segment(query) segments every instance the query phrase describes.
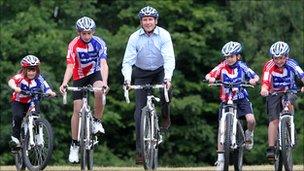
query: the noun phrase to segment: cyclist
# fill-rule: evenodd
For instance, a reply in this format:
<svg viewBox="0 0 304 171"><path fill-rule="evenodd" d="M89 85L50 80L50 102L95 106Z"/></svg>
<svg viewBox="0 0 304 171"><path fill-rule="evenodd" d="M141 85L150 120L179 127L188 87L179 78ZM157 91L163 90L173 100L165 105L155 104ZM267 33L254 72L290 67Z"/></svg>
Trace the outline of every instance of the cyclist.
<svg viewBox="0 0 304 171"><path fill-rule="evenodd" d="M170 33L161 27L157 26L159 15L158 11L154 7L147 6L140 10L138 16L139 16L141 28L139 29L130 36L128 42L125 52L122 64L122 73L124 77L124 81L125 85L131 85L131 74L135 85L149 84L158 84L165 83L168 90L171 86L171 80L175 66L175 59L172 41L171 38ZM140 153L140 133L141 109L145 106L147 93L143 90L136 90L136 107L134 116L135 120L136 140L136 164L142 164L142 156ZM162 125L163 129L168 129L170 125L170 117L169 102L166 103L162 92L161 96L162 102Z"/></svg>
<svg viewBox="0 0 304 171"><path fill-rule="evenodd" d="M27 55L21 60L20 65L21 63L21 68L16 75L13 76L8 82L9 87L14 90L11 97L13 118L12 121L12 135L9 144L12 150L13 151L20 146L20 140L19 142L21 125L23 118L28 110L30 101L31 101L31 97L27 95L22 94L21 91L41 90L45 93L47 93L51 96L56 96L56 93L52 91L49 85L44 79L40 73L39 64L40 66L40 60L36 56L32 55Z"/></svg>
<svg viewBox="0 0 304 171"><path fill-rule="evenodd" d="M211 83L215 82L216 78L224 82L231 83L239 83L249 79L249 84L255 85L259 80L258 75L243 62L240 60L242 47L240 43L236 42L230 41L223 46L222 50L222 54L225 60L218 65L207 74L205 78ZM233 101L237 104L237 117L239 118L245 116L247 123L247 129L245 132L245 147L249 150L253 148L253 134L255 126L255 118L253 114L252 104L250 102L248 98L248 92L244 89L239 89L237 93L235 93L233 97ZM217 170L223 170L224 163L223 146L219 142L219 132L218 134L218 158L216 163L217 167ZM227 101L227 89L223 87L220 90L220 98L222 102L220 106L219 119L221 118L221 108L223 103Z"/></svg>
<svg viewBox="0 0 304 171"><path fill-rule="evenodd" d="M289 58L289 53L290 49L288 44L282 41L278 41L271 46L269 50L272 59L265 63L263 71L263 76L261 90L260 94L263 96L267 96L266 98L266 104L267 112L269 120L268 131L268 147L266 152L266 156L270 161L274 160L275 146L279 121L279 114L282 110L282 95L272 96L268 96L270 92L271 93L279 91L283 91L287 89L296 90L297 88L295 82L295 75L302 80L304 84L304 73L298 64L294 59ZM295 112L294 111L293 105L296 99L296 95L293 94L288 97L291 103L289 106L291 112ZM302 87L300 91L304 92L304 87Z"/></svg>
<svg viewBox="0 0 304 171"><path fill-rule="evenodd" d="M76 29L78 36L73 39L69 44L67 53L66 60L67 65L63 81L60 87L61 93L65 93L67 84L73 75L73 86L79 87L84 86L91 84L93 87L97 87L101 88L104 87L108 88L107 82L108 80L107 49L105 42L100 38L94 35L96 26L94 20L85 16L77 20L76 25ZM78 129L79 116L78 115L81 108L82 102L82 92L73 92L73 96L74 104L73 114L71 120L71 124L72 140L70 148L69 161L72 163L79 163L79 158L78 154L79 150L79 142L77 141ZM101 120L103 113L104 109L102 103L102 92L94 92L95 100L95 106L93 126L93 134L102 133L106 133L102 125Z"/></svg>

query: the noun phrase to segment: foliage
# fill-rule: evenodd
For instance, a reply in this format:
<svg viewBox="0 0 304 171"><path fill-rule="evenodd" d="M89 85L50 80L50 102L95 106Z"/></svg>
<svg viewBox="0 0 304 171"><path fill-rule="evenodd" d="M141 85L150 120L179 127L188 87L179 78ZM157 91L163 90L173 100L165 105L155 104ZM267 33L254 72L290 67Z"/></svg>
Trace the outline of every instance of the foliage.
<svg viewBox="0 0 304 171"><path fill-rule="evenodd" d="M94 156L97 165L110 166L114 165L118 166L133 165L133 158L135 151L134 118L133 119L134 103L126 104L123 97L122 85L121 64L128 37L140 26L137 14L140 8L150 5L158 9L160 14L159 25L168 30L171 34L175 50L176 64L173 80L172 123L170 130L165 137L165 141L160 148L160 162L162 166L212 165L216 159L217 115L218 109L218 89L209 87L201 82L202 76L207 73L222 60L220 50L224 43L232 40L241 42L244 47L243 58L257 73L261 74L263 63L270 59L267 53L271 44L279 40L287 41L291 47L291 54L302 67L304 62L303 45L304 8L301 0L287 1L225 1L225 3L217 1L174 0L159 1L155 0L141 1L124 1L120 0L112 1L103 0L69 1L51 0L45 1L23 0L21 4L18 0L0 0L0 33L1 41L0 46L1 112L0 164L13 164L13 159L8 147L8 142L10 138L11 111L9 101L11 91L7 85L8 78L18 71L20 58L28 54L34 54L42 60L42 73L56 92L62 81L65 68L65 59L68 42L72 40L75 35L74 24L77 19L84 15L91 17L96 21L97 27L96 34L104 39L108 47L108 60L110 71L109 83L111 87L103 120L106 133ZM42 108L46 118L51 122L55 133L55 148L51 164L66 164L70 139L70 119L72 111L71 96L67 106L62 105L61 97L43 101ZM254 149L245 153L245 164L259 164L266 163L265 152L267 145L267 116L265 112L265 99L259 96L259 88L249 90L257 122ZM296 111L297 145L294 156L295 163L303 165L304 119L304 99L300 94ZM131 101L135 95L131 93Z"/></svg>

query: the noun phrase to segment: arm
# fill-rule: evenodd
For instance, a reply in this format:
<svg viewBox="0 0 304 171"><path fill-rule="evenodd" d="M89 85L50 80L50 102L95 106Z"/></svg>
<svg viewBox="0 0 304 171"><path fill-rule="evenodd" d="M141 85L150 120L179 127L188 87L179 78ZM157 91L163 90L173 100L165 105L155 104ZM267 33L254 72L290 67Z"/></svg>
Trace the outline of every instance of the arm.
<svg viewBox="0 0 304 171"><path fill-rule="evenodd" d="M108 87L108 71L109 73L108 65L106 59L105 60L104 58L100 60L101 72L100 70L101 74L103 83L103 87L104 86Z"/></svg>
<svg viewBox="0 0 304 171"><path fill-rule="evenodd" d="M72 77L74 64L67 64L66 70L65 72L63 81L60 87L61 94L62 93L66 92L65 91L65 87L67 86L67 84L71 78Z"/></svg>
<svg viewBox="0 0 304 171"><path fill-rule="evenodd" d="M130 83L131 81L132 70L132 66L135 64L136 60L137 53L136 46L136 41L137 41L135 37L133 35L135 34L132 34L129 39L127 45L124 56L122 64L122 68L121 71L124 77L124 81Z"/></svg>
<svg viewBox="0 0 304 171"><path fill-rule="evenodd" d="M274 66L272 61L270 61L266 63L263 69L262 84L260 94L263 96L267 96L269 95L269 91L271 83L271 71L272 67L270 66Z"/></svg>
<svg viewBox="0 0 304 171"><path fill-rule="evenodd" d="M205 79L209 81L211 83L212 83L220 76L222 68L225 66L225 62L222 62L219 64L208 73L205 77Z"/></svg>
<svg viewBox="0 0 304 171"><path fill-rule="evenodd" d="M170 34L167 31L166 34L160 36L164 36L163 42L164 40L164 42L161 48L161 53L163 57L164 61L164 80L171 82L172 77L174 69L175 69L175 57L174 52L173 45Z"/></svg>
<svg viewBox="0 0 304 171"><path fill-rule="evenodd" d="M15 91L15 92L20 93L21 92L21 88L17 86L15 80L14 79L10 79L8 82L9 87Z"/></svg>

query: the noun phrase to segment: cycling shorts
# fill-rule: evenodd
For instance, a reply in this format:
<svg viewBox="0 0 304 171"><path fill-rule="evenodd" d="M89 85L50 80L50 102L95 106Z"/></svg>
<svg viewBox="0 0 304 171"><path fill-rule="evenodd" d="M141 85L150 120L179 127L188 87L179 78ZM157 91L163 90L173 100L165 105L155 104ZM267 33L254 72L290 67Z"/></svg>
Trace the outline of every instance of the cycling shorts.
<svg viewBox="0 0 304 171"><path fill-rule="evenodd" d="M97 81L102 81L102 79L100 71L99 71L97 72L96 72L85 77L78 80L74 80L73 82L73 86L76 87L80 87L90 85L94 86L92 85ZM73 94L73 100L75 100L82 99L83 97L83 96L82 92L76 91L74 91Z"/></svg>
<svg viewBox="0 0 304 171"><path fill-rule="evenodd" d="M232 101L237 105L237 118L240 118L248 114L253 114L253 111L252 104L247 98L243 98L241 99L236 100ZM219 118L219 121L222 115L222 108L225 103L223 101L220 105L219 114L218 120Z"/></svg>
<svg viewBox="0 0 304 171"><path fill-rule="evenodd" d="M283 109L282 100L283 94L276 94L278 95L274 95L266 97L266 108L269 120L270 121L272 121L276 119L279 119L279 116L281 112ZM295 94L289 94L288 96L288 100L290 101L293 106L297 97Z"/></svg>

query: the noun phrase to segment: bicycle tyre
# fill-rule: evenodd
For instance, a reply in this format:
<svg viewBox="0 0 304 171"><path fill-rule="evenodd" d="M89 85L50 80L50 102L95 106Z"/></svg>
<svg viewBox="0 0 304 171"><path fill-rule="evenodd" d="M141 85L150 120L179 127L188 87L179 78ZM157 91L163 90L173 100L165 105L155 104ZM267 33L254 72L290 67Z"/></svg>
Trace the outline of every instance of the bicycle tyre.
<svg viewBox="0 0 304 171"><path fill-rule="evenodd" d="M50 124L46 119L42 118L38 118L34 120L33 125L33 136L38 135L39 131L39 126L42 126L43 132L43 136L42 145L36 144L40 142L38 142L37 138L34 137L35 146L34 147L30 147L29 142L29 133L26 134L24 142L23 150L24 158L24 162L26 166L29 170L43 170L47 165L51 158L53 150L53 132L52 128Z"/></svg>
<svg viewBox="0 0 304 171"><path fill-rule="evenodd" d="M22 149L20 149L15 152L17 153L14 153L15 165L17 171L21 171L25 170L26 166L25 167L24 159L22 151Z"/></svg>
<svg viewBox="0 0 304 171"><path fill-rule="evenodd" d="M92 128L93 124L92 119L91 117L89 126L90 132L89 130L90 136L89 135L90 139L89 141L91 146L89 147L91 148L86 150L87 165L87 169L89 170L93 170L93 155L94 149L92 139L93 135L92 134Z"/></svg>
<svg viewBox="0 0 304 171"><path fill-rule="evenodd" d="M235 171L242 171L243 163L243 155L244 151L245 137L243 127L240 121L237 121L237 128L236 139L238 148L234 150L233 155L234 161L234 165Z"/></svg>
<svg viewBox="0 0 304 171"><path fill-rule="evenodd" d="M87 156L86 149L86 138L85 140L86 133L85 135L86 129L86 113L84 112L82 112L81 117L81 122L80 127L81 125L80 132L80 160L81 170L85 170L87 165L86 161L87 157L85 156Z"/></svg>
<svg viewBox="0 0 304 171"><path fill-rule="evenodd" d="M154 151L152 147L153 146L153 142L151 140L151 131L152 127L151 122L151 116L145 107L144 109L143 107L141 117L140 136L141 150L143 158L143 165L145 170L147 170L152 169L154 161L153 160L154 155Z"/></svg>
<svg viewBox="0 0 304 171"><path fill-rule="evenodd" d="M279 144L277 140L276 150L275 151L275 155L274 170L277 171L282 171L282 168L283 166L281 152L279 148Z"/></svg>
<svg viewBox="0 0 304 171"><path fill-rule="evenodd" d="M289 122L289 118L285 117L283 117L281 121L281 144L282 142L281 152L283 164L286 171L292 171L293 169L293 158L292 153L291 138L290 131L288 123Z"/></svg>
<svg viewBox="0 0 304 171"><path fill-rule="evenodd" d="M224 150L224 170L227 171L229 170L229 163L230 153L231 139L230 139L232 131L232 119L233 119L231 114L227 114L229 115L226 115L225 128L225 133Z"/></svg>

